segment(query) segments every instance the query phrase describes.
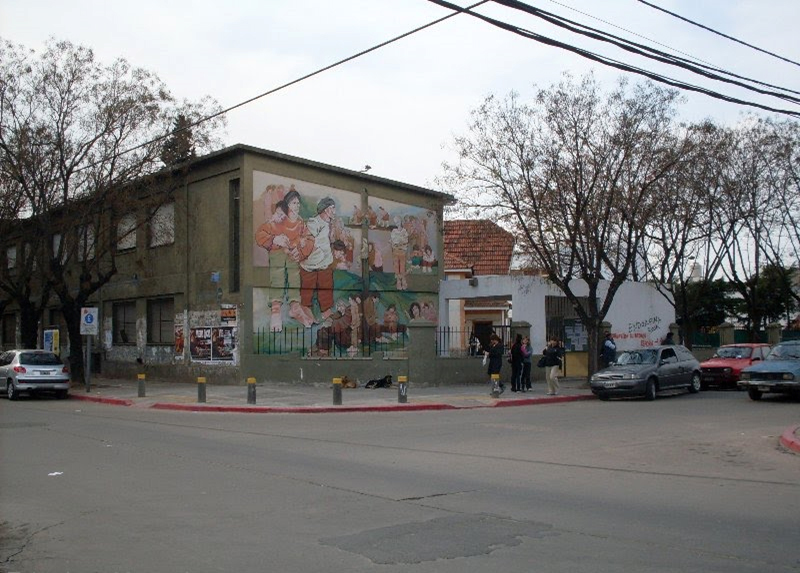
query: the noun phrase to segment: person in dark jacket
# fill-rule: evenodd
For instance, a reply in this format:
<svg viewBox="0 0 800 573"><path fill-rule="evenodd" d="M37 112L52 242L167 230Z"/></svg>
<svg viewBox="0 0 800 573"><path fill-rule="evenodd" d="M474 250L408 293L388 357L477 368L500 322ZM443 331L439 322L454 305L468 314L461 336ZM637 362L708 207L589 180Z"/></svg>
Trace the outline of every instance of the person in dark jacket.
<svg viewBox="0 0 800 573"><path fill-rule="evenodd" d="M522 391L531 391L531 376L532 358L533 352L529 337L525 336L522 340L522 347L521 347L523 358L523 368L521 381L522 387L521 386Z"/></svg>
<svg viewBox="0 0 800 573"><path fill-rule="evenodd" d="M522 336L521 334L517 334L510 351L510 360L512 372L511 377L511 392L525 391L521 379L523 367Z"/></svg>
<svg viewBox="0 0 800 573"><path fill-rule="evenodd" d="M490 337L490 345L485 354L488 358L488 372L490 379L490 383L493 374L500 374L504 355L504 349L500 337L493 333ZM504 390L504 384L500 380L499 385L501 394Z"/></svg>

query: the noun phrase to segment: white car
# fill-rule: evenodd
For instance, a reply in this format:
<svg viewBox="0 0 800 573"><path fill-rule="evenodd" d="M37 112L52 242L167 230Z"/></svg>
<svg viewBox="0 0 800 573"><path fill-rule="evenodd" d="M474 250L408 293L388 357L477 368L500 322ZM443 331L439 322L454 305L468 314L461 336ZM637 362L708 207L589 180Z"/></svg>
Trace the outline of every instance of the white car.
<svg viewBox="0 0 800 573"><path fill-rule="evenodd" d="M33 394L46 391L55 393L58 398L67 398L70 386L70 378L69 369L57 355L50 351L30 349L15 349L0 353L0 380L3 380L7 394L8 400L17 400L22 392Z"/></svg>

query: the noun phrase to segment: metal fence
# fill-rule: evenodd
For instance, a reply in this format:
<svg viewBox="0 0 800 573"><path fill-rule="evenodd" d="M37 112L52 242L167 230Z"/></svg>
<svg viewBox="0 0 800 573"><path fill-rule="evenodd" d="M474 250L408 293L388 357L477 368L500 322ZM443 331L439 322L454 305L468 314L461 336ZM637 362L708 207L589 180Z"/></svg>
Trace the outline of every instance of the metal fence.
<svg viewBox="0 0 800 573"><path fill-rule="evenodd" d="M254 331L254 353L261 355L286 355L299 352L300 356L320 358L328 357L345 358L369 357L375 352L382 352L386 357L403 358L407 353L407 336L406 332L384 333L377 339L366 341L360 340L354 345L349 333L339 333L322 328L318 329L304 328L285 328L279 332L273 332L266 328Z"/></svg>
<svg viewBox="0 0 800 573"><path fill-rule="evenodd" d="M503 345L510 349L511 341L511 325L491 325L491 327L473 330L460 327L440 327L436 329L436 350L438 356L456 357L477 356L482 356L484 351L489 345L489 337L493 334L500 336Z"/></svg>

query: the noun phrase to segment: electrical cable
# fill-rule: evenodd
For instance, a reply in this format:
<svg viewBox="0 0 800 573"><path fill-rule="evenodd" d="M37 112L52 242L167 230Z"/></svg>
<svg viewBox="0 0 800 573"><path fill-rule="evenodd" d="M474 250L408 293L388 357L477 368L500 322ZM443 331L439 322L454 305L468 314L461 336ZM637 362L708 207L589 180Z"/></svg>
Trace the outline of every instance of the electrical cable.
<svg viewBox="0 0 800 573"><path fill-rule="evenodd" d="M798 91L773 85L735 74L719 68L699 63L695 64L685 58L671 55L661 51L579 23L529 5L519 0L494 0L496 3L531 14L557 26L602 42L609 43L632 53L674 66L679 67L714 80L729 83L762 94L780 98L793 103L800 103L800 99L780 93L745 84L739 81L718 76L715 72L756 84L800 95Z"/></svg>
<svg viewBox="0 0 800 573"><path fill-rule="evenodd" d="M778 108L726 95L709 89L672 78L641 68L565 43L471 11L471 8L462 8L444 0L428 0L433 3L452 10L459 10L497 27L535 41L575 53L583 57L614 68L644 76L658 82L673 86L677 88L704 94L716 99L795 117L800 117L800 112ZM495 2L504 3L500 0L494 0Z"/></svg>
<svg viewBox="0 0 800 573"><path fill-rule="evenodd" d="M746 46L758 51L800 67L800 63L748 43L699 23L651 3L644 0L639 0L641 3L679 19L706 30L730 40Z"/></svg>
<svg viewBox="0 0 800 573"><path fill-rule="evenodd" d="M119 155L123 155L165 139L177 133L189 130L196 126L260 99L289 87L372 52L447 20L461 13L463 9L457 6L457 10L452 13L432 21L400 35L345 58L272 89L243 101L210 115L199 119L178 129L122 151ZM470 10L490 1L491 0L481 0L465 8ZM75 171L81 171L89 168L100 162L96 162Z"/></svg>

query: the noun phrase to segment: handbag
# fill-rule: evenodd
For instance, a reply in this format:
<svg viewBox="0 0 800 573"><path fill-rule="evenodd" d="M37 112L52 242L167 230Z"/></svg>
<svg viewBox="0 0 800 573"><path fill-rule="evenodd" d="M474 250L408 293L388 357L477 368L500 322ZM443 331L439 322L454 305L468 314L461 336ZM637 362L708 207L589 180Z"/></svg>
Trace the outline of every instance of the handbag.
<svg viewBox="0 0 800 573"><path fill-rule="evenodd" d="M482 363L483 366L487 366L488 362L488 354L484 354L483 358Z"/></svg>
<svg viewBox="0 0 800 573"><path fill-rule="evenodd" d="M537 365L537 367L542 368L544 368L546 365L546 360L544 356L543 356L538 360Z"/></svg>

